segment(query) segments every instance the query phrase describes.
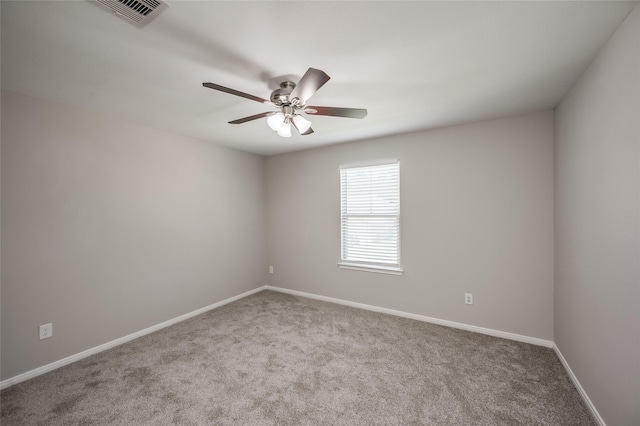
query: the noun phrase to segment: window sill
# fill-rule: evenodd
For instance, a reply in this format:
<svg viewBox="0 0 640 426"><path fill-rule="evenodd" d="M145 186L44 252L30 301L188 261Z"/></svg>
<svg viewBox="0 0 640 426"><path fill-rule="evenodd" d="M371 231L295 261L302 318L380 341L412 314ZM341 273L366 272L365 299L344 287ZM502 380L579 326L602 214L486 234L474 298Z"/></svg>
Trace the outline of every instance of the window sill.
<svg viewBox="0 0 640 426"><path fill-rule="evenodd" d="M403 269L396 267L390 267L374 265L358 264L343 262L339 262L338 265L340 268L345 269L355 270L367 272L387 274L394 275L403 275Z"/></svg>

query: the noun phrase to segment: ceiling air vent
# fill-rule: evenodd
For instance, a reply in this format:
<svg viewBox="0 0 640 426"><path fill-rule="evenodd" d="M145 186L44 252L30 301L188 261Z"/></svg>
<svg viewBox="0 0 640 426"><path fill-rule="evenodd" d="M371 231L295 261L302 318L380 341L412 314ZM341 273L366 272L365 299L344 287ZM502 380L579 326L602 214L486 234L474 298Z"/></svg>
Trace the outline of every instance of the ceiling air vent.
<svg viewBox="0 0 640 426"><path fill-rule="evenodd" d="M139 27L142 27L159 15L169 5L159 0L90 0L90 2L103 7L111 12L115 15Z"/></svg>

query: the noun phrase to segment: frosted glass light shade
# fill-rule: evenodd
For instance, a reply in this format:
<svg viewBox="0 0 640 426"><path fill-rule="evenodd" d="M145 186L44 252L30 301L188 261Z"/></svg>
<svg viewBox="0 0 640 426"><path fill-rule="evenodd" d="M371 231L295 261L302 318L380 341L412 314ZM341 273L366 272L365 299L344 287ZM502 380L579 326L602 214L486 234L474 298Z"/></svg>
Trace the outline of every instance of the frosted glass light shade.
<svg viewBox="0 0 640 426"><path fill-rule="evenodd" d="M267 122L270 128L275 131L280 131L284 126L284 114L280 112L270 116L267 120Z"/></svg>
<svg viewBox="0 0 640 426"><path fill-rule="evenodd" d="M311 126L311 122L307 120L303 117L299 115L294 115L293 120L297 128L301 134L306 133L304 132L308 131Z"/></svg>
<svg viewBox="0 0 640 426"><path fill-rule="evenodd" d="M289 123L284 123L283 122L282 127L277 133L279 135L283 137L290 137L291 135L291 124Z"/></svg>

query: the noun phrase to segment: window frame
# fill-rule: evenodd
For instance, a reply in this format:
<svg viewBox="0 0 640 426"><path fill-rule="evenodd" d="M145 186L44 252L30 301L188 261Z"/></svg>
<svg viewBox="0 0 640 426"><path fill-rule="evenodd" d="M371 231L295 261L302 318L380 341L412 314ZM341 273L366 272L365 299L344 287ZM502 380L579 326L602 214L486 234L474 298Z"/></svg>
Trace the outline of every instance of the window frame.
<svg viewBox="0 0 640 426"><path fill-rule="evenodd" d="M401 266L401 210L400 161L396 159L341 165L339 169L340 209L340 260L338 263L339 268L362 271L396 275L402 275L404 271ZM344 216L343 212L344 208L343 191L343 170L381 166L387 166L394 165L397 167L397 185L398 211L397 215L387 215L397 217L397 243L396 247L397 253L397 263L392 264L377 262L373 260L363 261L357 261L344 259L344 240L345 236L344 229ZM385 216L383 215L371 215L374 216Z"/></svg>

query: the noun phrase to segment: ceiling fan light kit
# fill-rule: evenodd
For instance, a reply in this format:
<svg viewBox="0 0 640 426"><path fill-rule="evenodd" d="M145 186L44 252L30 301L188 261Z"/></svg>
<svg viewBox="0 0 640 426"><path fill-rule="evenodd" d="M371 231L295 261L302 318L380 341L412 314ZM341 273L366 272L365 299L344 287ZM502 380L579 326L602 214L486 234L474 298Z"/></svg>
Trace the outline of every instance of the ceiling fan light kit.
<svg viewBox="0 0 640 426"><path fill-rule="evenodd" d="M368 114L366 109L328 107L316 106L306 106L306 101L331 78L321 70L309 68L297 84L290 81L285 81L281 83L279 88L272 92L269 100L212 83L203 83L203 86L209 88L249 99L258 102L276 107L277 111L266 112L231 121L230 124L240 124L257 119L266 117L269 127L283 137L290 137L292 124L301 135L308 135L314 132L311 126L311 122L301 115L301 113L316 115L331 116L362 119Z"/></svg>

